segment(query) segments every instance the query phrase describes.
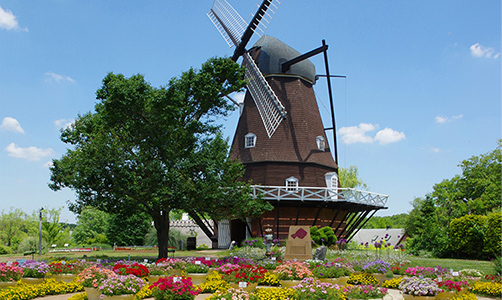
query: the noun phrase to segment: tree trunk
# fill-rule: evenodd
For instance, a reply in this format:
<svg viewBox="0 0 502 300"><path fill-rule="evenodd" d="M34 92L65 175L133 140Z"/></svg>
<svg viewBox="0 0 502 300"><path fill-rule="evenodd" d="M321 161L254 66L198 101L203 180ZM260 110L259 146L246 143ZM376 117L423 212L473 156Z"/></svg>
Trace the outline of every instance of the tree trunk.
<svg viewBox="0 0 502 300"><path fill-rule="evenodd" d="M157 232L158 250L158 258L168 258L168 250L169 230L170 226L169 221L169 211L160 211L157 215L153 217L154 222L154 226Z"/></svg>

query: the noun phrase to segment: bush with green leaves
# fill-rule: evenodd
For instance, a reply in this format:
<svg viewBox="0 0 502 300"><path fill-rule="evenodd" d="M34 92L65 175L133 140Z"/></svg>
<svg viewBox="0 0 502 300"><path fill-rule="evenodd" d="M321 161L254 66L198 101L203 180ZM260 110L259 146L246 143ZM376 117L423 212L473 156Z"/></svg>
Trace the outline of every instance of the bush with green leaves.
<svg viewBox="0 0 502 300"><path fill-rule="evenodd" d="M318 228L314 226L310 228L310 232L311 238L317 245L323 245L327 247L328 247L334 244L337 240L337 239L334 232L332 228L328 226L318 229Z"/></svg>
<svg viewBox="0 0 502 300"><path fill-rule="evenodd" d="M34 251L38 252L38 239L39 241L38 237L32 236L33 237L28 237L24 239L21 242L18 247L18 253L28 252L30 251ZM42 249L45 251L47 249L47 245L45 241L43 239L42 242Z"/></svg>
<svg viewBox="0 0 502 300"><path fill-rule="evenodd" d="M11 248L7 246L3 245L0 245L0 255L7 254L11 254L12 252Z"/></svg>
<svg viewBox="0 0 502 300"><path fill-rule="evenodd" d="M484 247L483 251L490 257L493 257L493 255L500 255L502 252L501 244L502 246L502 233L501 235L502 227L502 213L499 209L499 211L495 211L488 214L486 218L486 226L484 238Z"/></svg>
<svg viewBox="0 0 502 300"><path fill-rule="evenodd" d="M501 256L497 256L492 262L493 266L493 270L494 274L501 275L502 275L502 258Z"/></svg>
<svg viewBox="0 0 502 300"><path fill-rule="evenodd" d="M460 218L453 219L450 224L450 242L451 248L459 257L474 258L481 258L483 255L483 248L485 233L486 216L478 215L467 215Z"/></svg>

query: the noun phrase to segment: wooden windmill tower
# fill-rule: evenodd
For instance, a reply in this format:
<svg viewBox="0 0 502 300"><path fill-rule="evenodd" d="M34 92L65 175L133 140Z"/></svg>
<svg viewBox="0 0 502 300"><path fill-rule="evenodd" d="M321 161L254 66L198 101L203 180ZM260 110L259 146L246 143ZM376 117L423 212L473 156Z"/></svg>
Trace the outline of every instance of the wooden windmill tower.
<svg viewBox="0 0 502 300"><path fill-rule="evenodd" d="M322 46L303 55L274 37L264 35L247 51L247 44L253 35L263 31L280 5L280 0L264 0L248 25L226 0L216 0L208 15L230 46L236 46L232 59L243 58L248 84L243 107L232 144L230 157L245 164L244 180L252 180L255 193L259 193L274 206L274 210L264 214L260 218L244 222L235 220L218 224L220 246L224 246L232 240L239 241L247 237L261 235L264 225L271 225L277 238L286 238L289 225L331 226L339 238L348 238L360 227L368 214L384 207L387 196L341 188L339 184L336 148L336 136L334 136L335 145L331 148L328 144L325 131L329 129L335 132L333 107L331 128L325 128L321 118L313 88L317 78L315 67L307 58L324 52L328 88L331 96L330 79L326 53L328 46L323 42Z"/></svg>

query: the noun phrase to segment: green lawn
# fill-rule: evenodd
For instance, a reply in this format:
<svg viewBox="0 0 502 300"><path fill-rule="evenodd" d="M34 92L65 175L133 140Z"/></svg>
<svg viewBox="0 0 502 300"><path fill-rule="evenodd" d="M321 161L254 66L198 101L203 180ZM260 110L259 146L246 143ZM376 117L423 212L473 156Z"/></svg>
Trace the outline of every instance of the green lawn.
<svg viewBox="0 0 502 300"><path fill-rule="evenodd" d="M431 267L440 266L444 268L451 269L458 271L464 269L475 269L480 271L484 274L491 274L494 272L492 263L489 261L467 260L459 259L452 259L430 258L424 258L412 256L409 256L408 259L411 263L412 266L416 266Z"/></svg>

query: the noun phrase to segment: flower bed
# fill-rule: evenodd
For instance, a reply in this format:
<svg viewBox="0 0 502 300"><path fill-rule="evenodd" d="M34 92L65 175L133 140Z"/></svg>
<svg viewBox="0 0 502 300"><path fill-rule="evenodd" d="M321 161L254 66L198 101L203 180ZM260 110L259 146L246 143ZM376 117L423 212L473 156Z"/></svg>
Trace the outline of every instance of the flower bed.
<svg viewBox="0 0 502 300"><path fill-rule="evenodd" d="M193 300L200 290L198 288L194 287L190 279L185 278L180 280L175 281L173 277L169 277L165 278L161 278L155 283L150 286L150 288L155 299L164 300L176 299L177 300Z"/></svg>
<svg viewBox="0 0 502 300"><path fill-rule="evenodd" d="M382 286L386 288L397 289L398 289L401 282L403 278L401 277L396 277L398 278L394 278L384 281L382 285Z"/></svg>
<svg viewBox="0 0 502 300"><path fill-rule="evenodd" d="M219 266L218 271L212 271L201 286L193 291L208 293L219 293L221 299L227 297L242 297L252 299L313 299L322 293L328 299L337 299L341 295L345 298L363 297L373 291L384 291L385 289L377 288L378 280L369 273L352 274L347 283L359 285L354 287L344 287L320 282L313 277L320 278L329 274L329 269L338 270L353 271L354 266L362 271L369 271L374 267L384 266L386 271L391 265L382 260L374 261L366 259L352 262L338 258L334 261L321 263L314 261L308 263L288 261L284 262L269 260L255 263L248 259L232 257L221 259L193 258L164 259L148 266L153 269L158 268L165 276L177 268L183 276L183 280L188 280L186 265L202 266L205 270L208 266ZM502 286L500 276L489 275L475 283L475 277L479 278L480 273L476 270L463 270L459 272L453 272L441 267L431 268L419 267L407 268L403 271L405 264L400 263L393 266L401 268L400 272L415 276L386 280L381 286L385 288L400 288L404 293L412 295L431 295L446 291L465 291L470 283L470 291L477 294L492 297L502 297ZM116 274L130 274L131 280L139 280L131 293L135 293L135 300L153 296L155 288L144 284L142 279L133 276L145 273L146 266L139 263L121 261L117 263L104 261L99 264L78 261L70 262L55 261L48 266L53 274L88 266L79 274L78 281L72 283L77 287L67 292L81 291L83 286L92 287L115 285L124 277ZM0 299L11 299L20 300L31 299L48 294L67 293L65 283L57 283L52 279L46 279L43 284L31 285L20 283L13 287L0 290ZM230 283L237 283L242 281L256 283L273 287L258 287L254 293L240 290L234 291L230 290ZM292 288L278 287L281 279L298 280ZM473 293L458 293L454 296L456 300L472 300ZM36 269L44 263L31 261L25 268ZM154 285L159 289L164 288L162 279ZM276 266L273 272L268 272L263 266ZM75 296L75 300L82 300L84 293ZM0 264L0 270L7 270L7 264ZM118 290L107 294L120 294L124 292ZM15 263L10 263L9 268L15 267ZM193 299L189 292L186 299ZM15 278L9 275L4 275L5 278ZM175 283L171 278L171 286Z"/></svg>
<svg viewBox="0 0 502 300"><path fill-rule="evenodd" d="M430 278L409 277L411 278L404 278L400 284L399 289L405 294L416 296L435 296L443 290L438 287L436 282Z"/></svg>
<svg viewBox="0 0 502 300"><path fill-rule="evenodd" d="M497 297L502 298L502 285L501 283L493 282L476 282L470 287L470 291L476 294L478 294L491 297Z"/></svg>
<svg viewBox="0 0 502 300"><path fill-rule="evenodd" d="M65 294L69 293L73 293L83 291L82 285L74 281L69 283L57 282L53 279L47 279L41 284L27 284L20 282L17 283L16 286L3 289L0 290L0 299L19 300L27 300L48 295Z"/></svg>
<svg viewBox="0 0 502 300"><path fill-rule="evenodd" d="M223 273L222 279L230 283L237 283L242 282L257 283L264 279L264 275L267 271L264 268L252 265L230 265L226 266L222 266L219 270Z"/></svg>
<svg viewBox="0 0 502 300"><path fill-rule="evenodd" d="M52 262L48 265L49 267L49 273L53 275L64 274L78 274L79 270L77 266L74 262L60 261L54 261L56 262Z"/></svg>
<svg viewBox="0 0 502 300"><path fill-rule="evenodd" d="M107 269L96 266L92 266L83 270L78 276L77 282L81 283L83 287L93 288L97 288L100 281L108 278L117 276L118 275L111 270Z"/></svg>
<svg viewBox="0 0 502 300"><path fill-rule="evenodd" d="M49 266L44 262L39 262L35 260L28 260L22 265L24 274L23 277L39 278L43 278L49 271Z"/></svg>
<svg viewBox="0 0 502 300"><path fill-rule="evenodd" d="M309 267L306 263L290 261L287 261L276 267L274 272L280 280L301 280L307 277L313 276L313 274Z"/></svg>
<svg viewBox="0 0 502 300"><path fill-rule="evenodd" d="M118 295L135 294L141 290L145 283L141 278L131 274L132 275L122 275L108 278L101 281L98 286L98 289L101 294L108 296Z"/></svg>
<svg viewBox="0 0 502 300"><path fill-rule="evenodd" d="M137 263L128 264L126 263L117 262L113 268L114 269L111 270L120 275L133 275L139 277L145 277L149 275L149 271L144 265Z"/></svg>
<svg viewBox="0 0 502 300"><path fill-rule="evenodd" d="M327 300L338 300L343 299L341 290L339 286L335 284L323 283L319 281L312 278L304 278L301 283L293 287L294 292L293 295L293 299L312 300L316 300L320 299Z"/></svg>
<svg viewBox="0 0 502 300"><path fill-rule="evenodd" d="M387 288L382 288L376 287L372 285L348 285L343 288L343 292L346 297L352 299L376 299L383 298L387 293Z"/></svg>
<svg viewBox="0 0 502 300"><path fill-rule="evenodd" d="M19 267L20 266L16 263L10 264L0 263L0 281L3 282L13 281L17 281L22 277L24 273L23 268Z"/></svg>

